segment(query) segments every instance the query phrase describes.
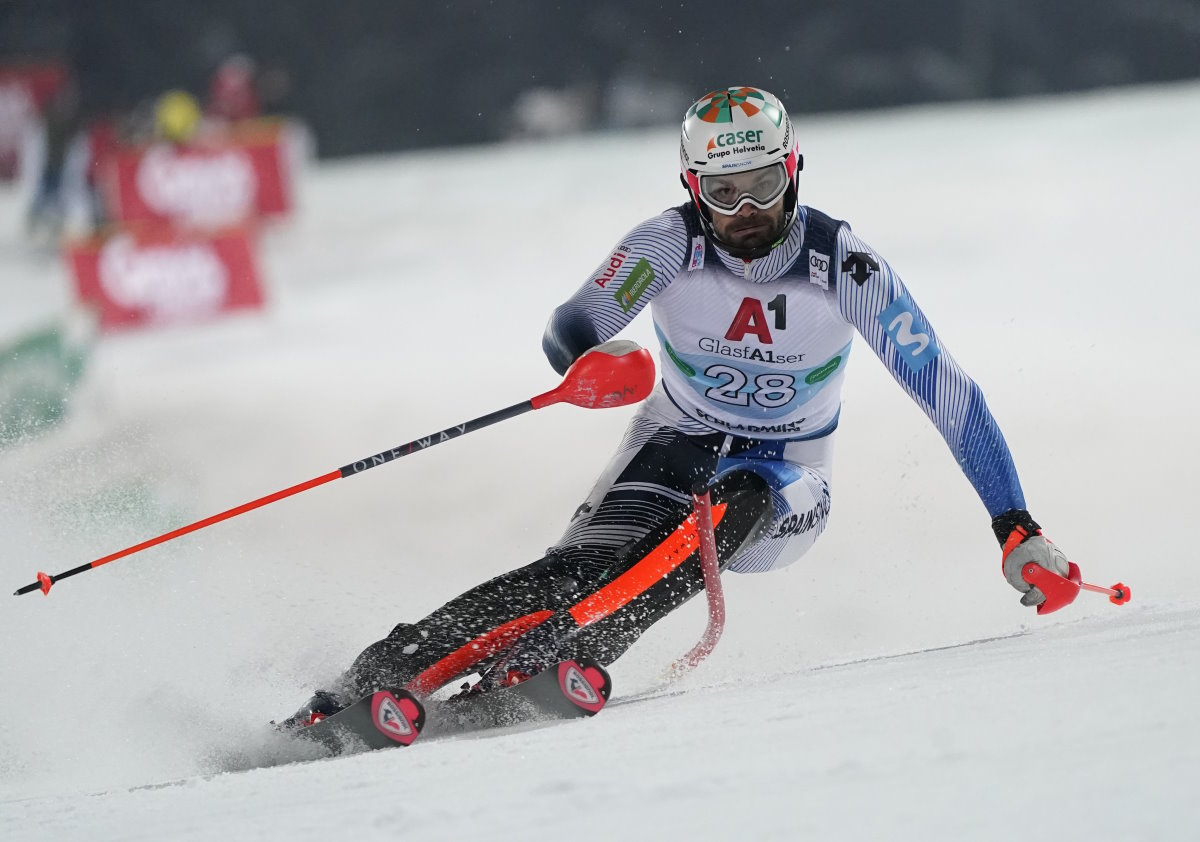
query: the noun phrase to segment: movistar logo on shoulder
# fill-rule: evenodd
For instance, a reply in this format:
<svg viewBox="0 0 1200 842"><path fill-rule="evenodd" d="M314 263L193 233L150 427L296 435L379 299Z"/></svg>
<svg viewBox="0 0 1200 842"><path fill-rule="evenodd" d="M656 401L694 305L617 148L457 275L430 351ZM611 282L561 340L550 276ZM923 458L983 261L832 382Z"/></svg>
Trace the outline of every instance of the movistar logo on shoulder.
<svg viewBox="0 0 1200 842"><path fill-rule="evenodd" d="M903 295L882 311L877 318L899 353L901 358L912 372L918 372L939 355L940 351L932 332L908 297Z"/></svg>

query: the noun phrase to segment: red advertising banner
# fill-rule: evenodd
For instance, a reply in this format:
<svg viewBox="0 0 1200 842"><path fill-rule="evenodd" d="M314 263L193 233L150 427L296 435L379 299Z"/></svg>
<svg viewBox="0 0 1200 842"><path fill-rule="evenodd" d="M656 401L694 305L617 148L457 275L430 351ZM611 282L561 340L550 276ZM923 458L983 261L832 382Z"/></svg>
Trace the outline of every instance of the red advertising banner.
<svg viewBox="0 0 1200 842"><path fill-rule="evenodd" d="M67 76L64 66L52 63L42 65L0 66L0 181L13 179L17 172L23 137L29 126L38 120L46 104L66 80Z"/></svg>
<svg viewBox="0 0 1200 842"><path fill-rule="evenodd" d="M184 234L167 230L145 233L123 231L105 239L90 240L69 247L68 254L80 300L98 306L101 330L136 326L191 322L212 318L226 311L263 306L263 296L251 240L245 230L233 229L206 234Z"/></svg>
<svg viewBox="0 0 1200 842"><path fill-rule="evenodd" d="M211 227L236 224L257 218L280 216L292 209L291 171L281 133L275 130L241 134L203 145L181 146L164 143L116 152L112 159L104 182L109 213L122 222L148 221L169 222L190 226Z"/></svg>

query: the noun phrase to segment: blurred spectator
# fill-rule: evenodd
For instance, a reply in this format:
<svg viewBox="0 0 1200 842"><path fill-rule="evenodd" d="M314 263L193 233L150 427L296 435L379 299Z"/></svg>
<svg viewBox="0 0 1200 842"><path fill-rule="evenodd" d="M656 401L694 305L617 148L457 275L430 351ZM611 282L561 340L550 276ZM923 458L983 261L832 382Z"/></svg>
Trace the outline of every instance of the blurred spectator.
<svg viewBox="0 0 1200 842"><path fill-rule="evenodd" d="M290 112L293 106L291 99L294 92L291 74L283 64L277 63L265 65L256 77L256 88L263 114L282 114Z"/></svg>
<svg viewBox="0 0 1200 842"><path fill-rule="evenodd" d="M76 143L71 155L71 163L68 167L67 196L79 198L68 201L67 212L67 234L71 236L86 236L93 233L109 221L104 202L102 182L111 159L120 149L122 142L118 128L119 119L109 114L91 121Z"/></svg>
<svg viewBox="0 0 1200 842"><path fill-rule="evenodd" d="M211 117L229 121L244 120L260 116L261 111L259 95L256 83L256 64L246 55L238 54L227 59L218 67L211 80L205 114Z"/></svg>
<svg viewBox="0 0 1200 842"><path fill-rule="evenodd" d="M575 134L590 128L594 113L595 90L590 85L576 85L559 89L544 87L532 87L521 92L514 103L511 113L510 137L545 138Z"/></svg>
<svg viewBox="0 0 1200 842"><path fill-rule="evenodd" d="M23 177L34 186L27 221L30 236L36 241L53 247L62 236L86 238L105 223L106 216L101 184L108 162L121 146L117 119L109 114L88 119L83 107L79 106L77 88L60 103L53 103L46 113L46 119L35 128L27 139L22 159L34 171Z"/></svg>
<svg viewBox="0 0 1200 842"><path fill-rule="evenodd" d="M640 70L635 65L614 72L604 91L601 106L603 125L608 128L645 127L664 124L673 120L687 109L693 95L684 87Z"/></svg>
<svg viewBox="0 0 1200 842"><path fill-rule="evenodd" d="M193 95L181 90L171 90L160 96L155 103L154 117L155 135L157 139L177 144L188 144L197 138L203 116L199 105Z"/></svg>
<svg viewBox="0 0 1200 842"><path fill-rule="evenodd" d="M28 168L32 175L33 191L27 217L27 226L31 236L55 243L63 229L67 214L67 192L64 188L73 145L77 140L82 125L79 88L75 79L71 76L59 86L47 103L40 123L35 125L25 143L25 151L21 156L22 168Z"/></svg>

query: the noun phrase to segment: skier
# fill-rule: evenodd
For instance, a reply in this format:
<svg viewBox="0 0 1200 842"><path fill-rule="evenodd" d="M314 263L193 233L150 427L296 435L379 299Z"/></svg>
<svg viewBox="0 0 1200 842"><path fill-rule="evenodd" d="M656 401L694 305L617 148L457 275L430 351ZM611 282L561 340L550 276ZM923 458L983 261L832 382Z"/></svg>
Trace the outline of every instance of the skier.
<svg viewBox="0 0 1200 842"><path fill-rule="evenodd" d="M473 588L414 624L403 623L365 650L332 688L319 692L284 725L308 725L380 687L405 687L421 696L476 671L483 689L517 683L559 660L589 656L606 665L620 656L646 629L704 587L697 552L664 575L660 547L691 511L691 491L698 482L711 488L721 568L740 573L775 570L799 559L824 531L830 509L831 456L848 356L856 329L903 389L935 424L987 510L1002 551L1002 573L1029 607L1046 598L1019 575L1029 561L1065 576L1068 561L1029 515L1009 449L977 386L955 362L893 268L844 223L799 202L800 144L781 101L761 88L737 87L709 92L689 108L681 128L681 176L689 201L635 226L550 319L541 344L559 374L592 347L618 354L633 345L612 338L648 306L661 346L661 381L632 420L616 454L559 539L540 560Z"/></svg>

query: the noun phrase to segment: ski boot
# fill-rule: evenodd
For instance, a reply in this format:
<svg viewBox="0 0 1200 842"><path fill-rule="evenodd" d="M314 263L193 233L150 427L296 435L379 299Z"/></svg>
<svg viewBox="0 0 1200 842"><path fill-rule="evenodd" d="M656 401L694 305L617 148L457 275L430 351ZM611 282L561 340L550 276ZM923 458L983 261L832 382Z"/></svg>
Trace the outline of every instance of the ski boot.
<svg viewBox="0 0 1200 842"><path fill-rule="evenodd" d="M317 690L314 694L296 713L279 723L273 723L278 730L287 731L310 726L322 720L339 712L351 703L337 694L322 690Z"/></svg>

